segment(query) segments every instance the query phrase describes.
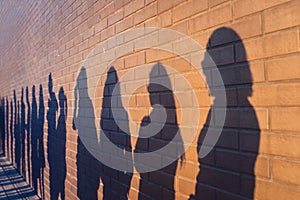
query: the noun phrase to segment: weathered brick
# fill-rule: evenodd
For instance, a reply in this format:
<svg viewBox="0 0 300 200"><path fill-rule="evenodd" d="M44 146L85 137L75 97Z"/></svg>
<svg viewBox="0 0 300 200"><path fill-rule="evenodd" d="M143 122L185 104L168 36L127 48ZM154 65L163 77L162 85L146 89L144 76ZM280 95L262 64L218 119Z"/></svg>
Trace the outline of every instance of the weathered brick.
<svg viewBox="0 0 300 200"><path fill-rule="evenodd" d="M264 38L255 39L249 40L243 43L239 43L236 47L236 51L237 53L236 57L237 61L241 61L258 59L276 56L278 55L282 55L290 53L299 51L299 32L296 30L291 31L281 32L277 34L269 35ZM242 48L246 48L246 52L243 52Z"/></svg>
<svg viewBox="0 0 300 200"><path fill-rule="evenodd" d="M199 13L204 10L208 8L208 1L206 0L191 0L181 4L173 9L173 21L176 22L183 19L194 15L197 13Z"/></svg>
<svg viewBox="0 0 300 200"><path fill-rule="evenodd" d="M264 21L265 19L264 28L265 32L270 32L295 26L300 24L300 17L298 13L300 9L300 2L296 0L294 0L290 2L271 9L266 10L264 13Z"/></svg>
<svg viewBox="0 0 300 200"><path fill-rule="evenodd" d="M200 15L192 19L191 20L191 30L193 33L197 31L203 30L229 21L232 19L231 5L230 4L226 4L226 5L219 7L216 8Z"/></svg>
<svg viewBox="0 0 300 200"><path fill-rule="evenodd" d="M300 115L300 108L298 107L288 107L284 108L275 108L270 110L270 126L271 130L286 131L292 131L296 132L300 130L300 127L298 123Z"/></svg>
<svg viewBox="0 0 300 200"><path fill-rule="evenodd" d="M300 163L286 160L276 159L272 159L272 176L276 181L283 182L300 186Z"/></svg>
<svg viewBox="0 0 300 200"><path fill-rule="evenodd" d="M270 7L275 6L288 1L289 0L276 0L258 1L254 2L250 0L235 0L233 4L233 8L234 18L238 18L249 14L258 12L264 9L266 9Z"/></svg>
<svg viewBox="0 0 300 200"><path fill-rule="evenodd" d="M155 1L154 3L147 6L140 10L134 14L134 24L139 24L139 23L144 21L152 17L157 14L157 4Z"/></svg>
<svg viewBox="0 0 300 200"><path fill-rule="evenodd" d="M300 191L298 188L294 187L289 187L288 185L284 184L275 183L268 180L257 180L255 186L255 198L265 200L281 199L284 198L290 199L294 199L297 200L300 195Z"/></svg>
<svg viewBox="0 0 300 200"><path fill-rule="evenodd" d="M298 74L300 74L300 59L299 55L295 55L297 56L291 56L269 60L266 62L267 72L267 76L268 80L272 81L283 80L290 80L297 79L299 78Z"/></svg>

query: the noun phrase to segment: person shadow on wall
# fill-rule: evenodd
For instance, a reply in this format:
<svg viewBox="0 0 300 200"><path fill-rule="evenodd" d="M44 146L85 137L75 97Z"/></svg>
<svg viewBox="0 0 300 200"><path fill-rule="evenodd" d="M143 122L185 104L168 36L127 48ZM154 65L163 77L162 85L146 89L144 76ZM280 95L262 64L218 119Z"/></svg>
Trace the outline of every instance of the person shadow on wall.
<svg viewBox="0 0 300 200"><path fill-rule="evenodd" d="M25 111L24 94L24 90L22 87L21 98L21 126L20 124L21 130L20 138L21 148L21 174L25 180L26 178L26 160L25 153L26 155L25 148L26 150L25 141L25 134L26 128L25 115L26 115Z"/></svg>
<svg viewBox="0 0 300 200"><path fill-rule="evenodd" d="M4 156L8 156L6 155L5 146L6 137L5 132L5 104L4 97L1 97L0 108L0 126L1 138L0 145L1 143L1 147L0 154L1 152Z"/></svg>
<svg viewBox="0 0 300 200"><path fill-rule="evenodd" d="M44 143L44 139L43 141L44 133L44 125L45 111L43 95L43 90L42 85L40 85L39 90L39 106L37 106L37 103L35 93L35 86L32 87L32 103L31 126L31 161L32 171L31 169L32 175L32 185L37 194L39 190L42 198L44 198L44 170L45 166Z"/></svg>
<svg viewBox="0 0 300 200"><path fill-rule="evenodd" d="M85 145L84 140L92 145L96 145L97 141L97 133L95 123L95 114L93 105L88 93L87 75L85 67L82 67L80 71L76 80L76 85L74 89L74 99L73 123L72 130L78 130L77 145L77 154L76 158L77 172L77 196L82 200L94 200L98 199L99 177L100 179L101 166L100 162L94 158L94 157L87 149Z"/></svg>
<svg viewBox="0 0 300 200"><path fill-rule="evenodd" d="M56 96L53 90L53 83L52 76L53 75L49 74L48 91L49 91L48 108L47 116L48 126L48 140L47 144L49 169L50 173L50 199L56 200L60 197L61 199L65 199L65 189L66 167L66 127L67 105L67 100L64 91L63 87L60 88L58 96L59 104L57 101ZM56 126L56 117L58 110L60 107L58 122Z"/></svg>
<svg viewBox="0 0 300 200"><path fill-rule="evenodd" d="M127 131L129 128L128 115L122 104L120 90L120 88L116 86L118 82L118 76L116 71L114 67L110 67L107 73L107 77L104 88L101 114L100 121L100 126L103 132L111 142L119 148L123 150L124 156L120 155L120 159L125 160L127 154L132 158L132 154L131 139L129 134L120 129L113 115L112 110L113 109L117 109L118 115L122 115L122 124L125 125ZM103 184L103 199L128 199L128 195L130 188L131 181L133 174L124 171L120 171L112 168L103 164L102 169L101 175L101 179ZM114 107L112 108L111 99L113 95L116 95L118 106L117 108ZM103 141L100 134L100 144L102 140ZM113 90L116 92L113 94ZM126 162L133 162L129 161Z"/></svg>
<svg viewBox="0 0 300 200"><path fill-rule="evenodd" d="M30 148L31 142L31 107L29 99L29 89L27 85L26 90L26 95L27 113L27 121L25 127L26 125L26 140L27 152L26 150L27 156L27 165L28 181L29 185L32 185L31 166L31 161L30 163L31 158L30 153L31 155L31 146Z"/></svg>
<svg viewBox="0 0 300 200"><path fill-rule="evenodd" d="M19 101L17 101L16 91L14 90L13 94L14 102L14 138L14 144L15 162L15 166L18 172L20 173L21 171L20 166L21 168L21 149L20 132L20 117L19 112L20 110Z"/></svg>
<svg viewBox="0 0 300 200"><path fill-rule="evenodd" d="M153 109L149 116L145 116L142 120L138 139L134 150L135 154L140 153L147 153L159 150L170 143L176 135L179 130L176 111L175 99L171 87L171 82L164 66L159 63L156 63L151 70L149 84L147 88L149 93L150 103ZM138 199L175 199L175 190L174 186L177 167L180 159L180 164L182 165L184 159L184 155L179 155L178 152L183 152L183 142L180 134L179 139L175 142L178 144L176 148L177 152L172 152L172 157L166 157L165 155L161 155L163 159L170 159L174 160L171 164L155 171L144 173L140 173L140 178ZM166 111L166 121L158 132L154 135L150 137L139 137L144 134L142 128L150 125L151 124L155 124L157 114L154 106L158 104L162 106ZM143 163L139 163L137 160L139 155L137 155L134 160L138 173L143 167ZM164 85L157 84L155 80L159 81L162 77Z"/></svg>
<svg viewBox="0 0 300 200"><path fill-rule="evenodd" d="M201 148L205 148L208 144L204 143L205 137L214 137L213 132L207 135L207 131L213 119L213 128L219 129L217 120L218 114L218 110L223 108L216 108L220 99L217 85L211 70L219 70L225 86L227 99L227 111L224 126L217 142L210 153L203 158L198 158L200 171L197 177L197 181L195 191L195 195L191 195L189 199L195 199L199 200L204 199L253 199L255 188L255 174L254 169L258 153L260 133L260 129L256 113L248 98L252 96L252 84L253 80L247 59L245 48L239 35L233 29L222 27L213 32L207 44L207 51L217 66L213 67L203 66L204 71L208 84L210 95L214 97L213 105L210 109L204 126L199 135L197 148L198 154ZM228 59L228 55L235 55L234 61L225 63ZM231 48L232 46L236 53L228 52ZM208 59L207 54L202 63L205 66L205 59ZM222 45L221 49L216 45ZM223 48L224 46L230 48Z"/></svg>

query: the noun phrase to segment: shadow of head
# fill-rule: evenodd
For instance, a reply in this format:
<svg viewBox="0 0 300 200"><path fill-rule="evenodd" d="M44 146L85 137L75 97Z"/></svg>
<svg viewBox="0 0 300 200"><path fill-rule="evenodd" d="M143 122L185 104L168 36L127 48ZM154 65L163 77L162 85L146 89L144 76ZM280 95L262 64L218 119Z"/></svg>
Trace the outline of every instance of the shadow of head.
<svg viewBox="0 0 300 200"><path fill-rule="evenodd" d="M175 106L174 97L173 97L171 81L166 69L161 63L156 63L152 68L149 75L150 79L149 78L149 83L147 87L150 97L150 102L152 106L156 104L159 104L165 107L172 105L172 107ZM168 104L166 100L170 101L168 102Z"/></svg>
<svg viewBox="0 0 300 200"><path fill-rule="evenodd" d="M247 86L242 94L246 98L252 95L252 81L253 83L252 75L250 70L245 47L240 36L233 29L225 27L221 27L214 31L210 37L207 43L207 51L204 58L202 62L203 71L206 77L211 96L218 97L218 90L223 83L227 94L230 88L235 87L239 85Z"/></svg>

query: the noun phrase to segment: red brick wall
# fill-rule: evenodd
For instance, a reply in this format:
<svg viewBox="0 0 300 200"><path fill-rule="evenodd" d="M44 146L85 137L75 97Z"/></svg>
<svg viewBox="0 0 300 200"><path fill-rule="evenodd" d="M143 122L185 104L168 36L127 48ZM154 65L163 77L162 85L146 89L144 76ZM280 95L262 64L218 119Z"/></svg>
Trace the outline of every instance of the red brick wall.
<svg viewBox="0 0 300 200"><path fill-rule="evenodd" d="M203 48L207 47L221 74L226 88L228 110L224 128L217 144L211 153L203 159L198 159L198 149L206 132L206 128L213 103L204 80L189 63L168 53L158 50L142 50L119 58L113 63L120 78L125 73L142 64L159 62L173 67L177 70L190 82L197 96L200 113L199 125L196 138L184 157L179 159L172 173L161 174L157 172L143 176L136 172L132 177L128 197L133 200L146 195L161 199L167 199L175 195L176 199L187 199L193 195L198 199L300 199L300 138L299 134L300 98L300 0L267 0L261 1L239 0L158 0L48 1L15 1L0 2L0 90L3 122L2 127L8 138L5 155L18 165L14 159L16 154L14 133L19 130L20 135L32 132L21 121L27 122L29 105L31 119L41 120L35 128L43 131L43 142L38 151L45 155L40 157L39 173L44 172L44 183L41 177L37 178L38 194L49 200L51 193L48 134L51 126L55 127L59 124L66 128L66 139L65 156L66 165L58 165L62 170L66 166L65 193L67 199L78 199L78 132L72 129L74 102L74 89L82 62L97 45L109 38L130 28L147 27L151 26L169 28L185 34L197 41ZM131 98L128 110L133 119L138 123L149 113L150 103L146 87L140 87ZM99 200L103 196L103 180L94 177L93 158L89 157L84 161L90 168L84 168L84 187L97 187ZM111 178L109 187L117 189L111 195L113 199L126 188L121 173L108 169L98 169ZM95 115L100 123L103 104L102 95L107 77L99 77L95 108ZM60 106L50 112L55 100L51 94L55 96L58 102L63 99L59 94L64 94L68 104L66 120L59 123ZM25 171L26 180L34 186L31 180L33 165L31 161L32 152L25 153ZM32 116L33 107L32 88L34 84L35 88L37 119ZM53 93L48 91L48 77L51 72L53 80ZM176 85L181 85L180 80L173 76L169 79ZM186 104L190 103L191 99L188 93L182 93L186 98ZM39 96L43 99L45 108L42 114ZM62 155L57 155L54 150L53 158L63 161ZM56 139L57 145L64 145L64 139ZM132 139L130 144L134 147L137 139ZM148 186L141 190L142 181ZM28 87L28 105L26 95L26 87ZM52 116L54 125L48 122ZM41 84L43 95L39 94ZM58 93L62 87L65 93ZM16 91L16 101L12 91ZM63 176L64 172L54 172ZM177 98L174 105L179 106ZM88 155L83 148L83 155ZM95 180L96 184L88 183ZM22 102L22 87L24 94ZM176 110L178 116L182 115Z"/></svg>

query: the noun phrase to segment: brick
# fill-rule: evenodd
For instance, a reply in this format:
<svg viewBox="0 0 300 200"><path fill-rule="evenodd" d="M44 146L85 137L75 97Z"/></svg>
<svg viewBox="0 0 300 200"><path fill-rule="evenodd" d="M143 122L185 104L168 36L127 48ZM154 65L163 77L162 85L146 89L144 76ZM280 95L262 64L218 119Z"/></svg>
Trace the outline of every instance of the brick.
<svg viewBox="0 0 300 200"><path fill-rule="evenodd" d="M281 182L287 183L289 184L300 185L300 163L286 160L273 159L272 162L272 175L274 179L275 180Z"/></svg>
<svg viewBox="0 0 300 200"><path fill-rule="evenodd" d="M130 0L118 0L120 1L115 1L114 3L115 5L114 6L116 10L117 10L130 2Z"/></svg>
<svg viewBox="0 0 300 200"><path fill-rule="evenodd" d="M284 108L275 108L270 111L270 126L271 130L288 131L300 132L300 127L298 123L300 114L300 108L296 107L288 107Z"/></svg>
<svg viewBox="0 0 300 200"><path fill-rule="evenodd" d="M272 155L276 155L284 157L293 158L298 158L300 154L299 144L300 138L298 135L292 135L280 133L264 133L264 131L261 135L260 140L260 152L265 154Z"/></svg>
<svg viewBox="0 0 300 200"><path fill-rule="evenodd" d="M226 117L225 122L221 121L218 117L218 113L216 112L220 112L219 110L215 110L216 114L216 121L216 125L221 125L219 124L224 123L224 127L233 128L245 128L255 130L264 130L268 129L268 111L265 109L256 109L249 107L251 108L236 109L238 108L230 108L226 110Z"/></svg>
<svg viewBox="0 0 300 200"><path fill-rule="evenodd" d="M300 16L298 11L300 10L300 2L296 0L294 0L290 2L271 9L269 9L264 12L264 21L265 19L264 25L264 29L266 33L291 27L295 26L300 24Z"/></svg>
<svg viewBox="0 0 300 200"><path fill-rule="evenodd" d="M173 54L167 51L151 49L146 51L146 63L148 63L159 62L159 61L173 57Z"/></svg>
<svg viewBox="0 0 300 200"><path fill-rule="evenodd" d="M144 0L134 0L136 1L132 1L124 7L124 16L127 16L133 13L142 8L143 8L144 4Z"/></svg>
<svg viewBox="0 0 300 200"><path fill-rule="evenodd" d="M107 18L103 18L105 19L101 19L100 22L95 25L95 33L99 33L97 32L101 31L107 27Z"/></svg>
<svg viewBox="0 0 300 200"><path fill-rule="evenodd" d="M220 67L219 72L222 78L223 84L219 79L219 74L216 72L213 73L213 81L214 85L217 85L224 84L225 86L230 85L235 85L250 84L258 82L263 82L265 78L264 77L264 66L263 62L257 62L255 63L251 63L249 66L249 63L237 65L232 67L227 67L221 68ZM238 96L244 97L242 95L242 94ZM247 90L247 88L246 88L243 90Z"/></svg>
<svg viewBox="0 0 300 200"><path fill-rule="evenodd" d="M108 26L109 26L119 21L124 17L124 13L123 10L119 10L121 11L116 12L112 15L108 17Z"/></svg>
<svg viewBox="0 0 300 200"><path fill-rule="evenodd" d="M220 150L216 152L216 165L219 167L224 169L251 175L256 175L264 177L269 177L269 161L267 158L263 157L257 157L257 154L246 154L241 152L233 151L224 151Z"/></svg>
<svg viewBox="0 0 300 200"><path fill-rule="evenodd" d="M224 47L222 47L214 48L208 51L209 54L212 59L217 66L234 63L234 46L232 45L228 45Z"/></svg>
<svg viewBox="0 0 300 200"><path fill-rule="evenodd" d="M228 191L232 193L237 193L239 192L239 188L240 182L239 177L237 173L232 173L228 171L224 171L216 168L210 168L205 166L202 167L200 167L200 176L198 180L198 182L199 182L203 184L221 189Z"/></svg>
<svg viewBox="0 0 300 200"><path fill-rule="evenodd" d="M116 24L116 33L118 33L130 28L131 27L133 26L133 17L131 16L129 17L128 17L121 21Z"/></svg>
<svg viewBox="0 0 300 200"><path fill-rule="evenodd" d="M110 28L105 29L100 33L101 35L100 34L101 41L103 41L109 38L110 37L112 37L115 33L115 27L113 26L108 27Z"/></svg>
<svg viewBox="0 0 300 200"><path fill-rule="evenodd" d="M151 4L145 7L134 14L134 24L138 24L152 17L157 14L157 3L152 3L154 4Z"/></svg>
<svg viewBox="0 0 300 200"><path fill-rule="evenodd" d="M175 6L181 2L185 1L183 0L179 0L169 1L161 0L157 0L158 6L158 13L160 13L169 9Z"/></svg>
<svg viewBox="0 0 300 200"><path fill-rule="evenodd" d="M213 7L221 4L222 3L226 2L228 0L211 0L207 3L209 3L209 7Z"/></svg>
<svg viewBox="0 0 300 200"><path fill-rule="evenodd" d="M255 85L252 87L253 93L252 97L250 98L250 102L255 106L298 106L300 101L300 85L298 84L275 84L271 85ZM249 93L250 88L240 88L238 92L239 92L239 97L243 97ZM248 103L241 98L239 102L241 106L247 106Z"/></svg>
<svg viewBox="0 0 300 200"><path fill-rule="evenodd" d="M184 34L189 35L189 21L182 21L184 22L180 22L176 24L173 24L170 28L174 30Z"/></svg>
<svg viewBox="0 0 300 200"><path fill-rule="evenodd" d="M240 38L242 39L246 39L252 37L257 36L262 34L262 19L261 14L257 14L255 15L251 15L234 22L230 27L238 33Z"/></svg>
<svg viewBox="0 0 300 200"><path fill-rule="evenodd" d="M185 18L187 18L201 12L202 11L208 9L208 0L191 0L181 4L173 9L173 21L176 22Z"/></svg>
<svg viewBox="0 0 300 200"><path fill-rule="evenodd" d="M294 199L297 200L300 195L300 191L299 189L294 187L290 187L287 185L275 183L269 181L263 180L257 180L255 186L255 198L265 200L281 199L284 198L290 199Z"/></svg>
<svg viewBox="0 0 300 200"><path fill-rule="evenodd" d="M288 1L289 0L276 0L264 1L260 1L254 2L250 0L235 0L233 4L233 12L234 18L238 18L243 16L258 12L264 9L266 9L270 7L275 6Z"/></svg>
<svg viewBox="0 0 300 200"><path fill-rule="evenodd" d="M125 68L136 67L145 63L145 54L143 51L135 54L133 54L128 56L124 58L125 64Z"/></svg>
<svg viewBox="0 0 300 200"><path fill-rule="evenodd" d="M172 23L172 13L171 11L167 11L165 12L160 14L154 18L145 22L145 26L148 27L163 27L170 26Z"/></svg>
<svg viewBox="0 0 300 200"><path fill-rule="evenodd" d="M299 78L300 70L300 59L299 55L295 55L297 56L290 56L282 58L277 58L270 60L266 61L267 75L268 80L272 81L283 80L288 80L297 79Z"/></svg>
<svg viewBox="0 0 300 200"><path fill-rule="evenodd" d="M192 190L194 187L194 183L185 179L180 179L180 178L178 179L179 185L179 189L180 193L184 195L187 195L191 194Z"/></svg>
<svg viewBox="0 0 300 200"><path fill-rule="evenodd" d="M191 30L193 33L197 31L202 30L230 21L232 18L231 5L229 4L227 4L225 5L209 11L208 13L204 13L199 16L192 19L191 20Z"/></svg>
<svg viewBox="0 0 300 200"><path fill-rule="evenodd" d="M270 35L269 35L264 38L255 39L246 41L247 42L237 44L236 47L236 54L237 52L236 58L238 62L242 61L259 59L264 58L280 55L282 55L290 53L299 51L299 32L297 31L285 31L287 32L282 32L278 34ZM246 48L246 52L242 49Z"/></svg>
<svg viewBox="0 0 300 200"><path fill-rule="evenodd" d="M106 17L114 12L114 2L110 2L109 4L105 5L105 7L98 11L100 14L100 19L102 19Z"/></svg>

